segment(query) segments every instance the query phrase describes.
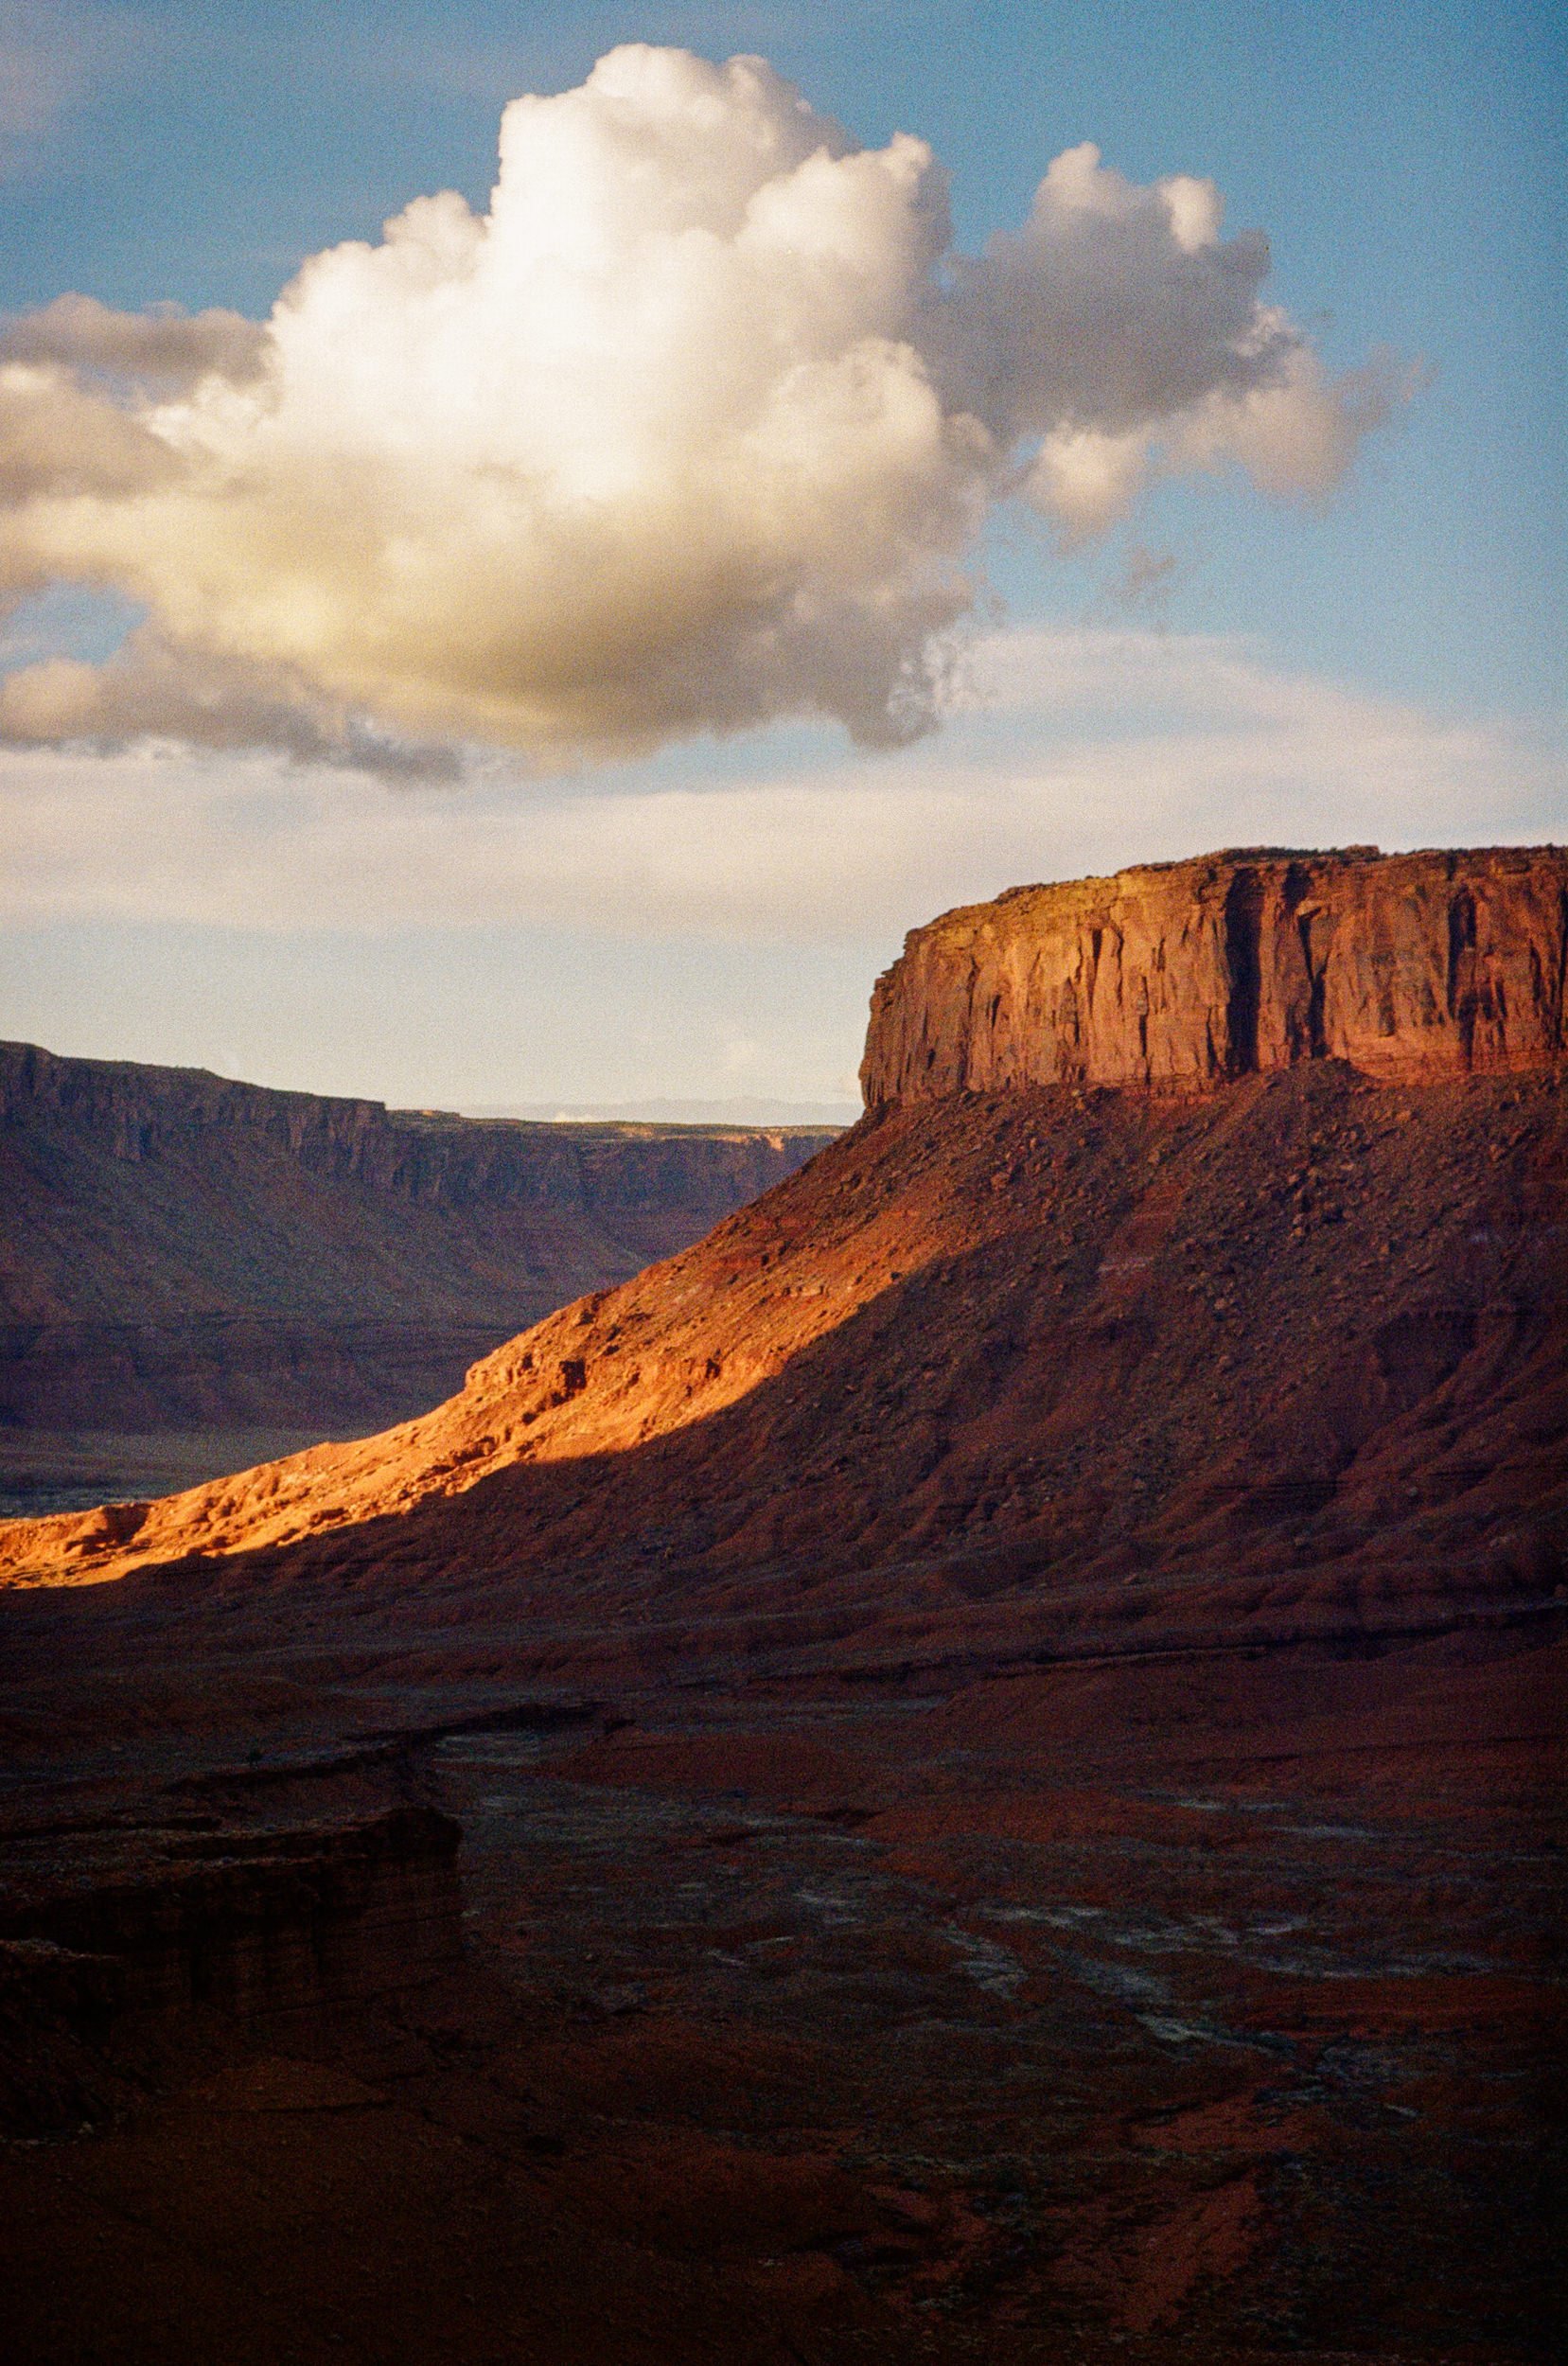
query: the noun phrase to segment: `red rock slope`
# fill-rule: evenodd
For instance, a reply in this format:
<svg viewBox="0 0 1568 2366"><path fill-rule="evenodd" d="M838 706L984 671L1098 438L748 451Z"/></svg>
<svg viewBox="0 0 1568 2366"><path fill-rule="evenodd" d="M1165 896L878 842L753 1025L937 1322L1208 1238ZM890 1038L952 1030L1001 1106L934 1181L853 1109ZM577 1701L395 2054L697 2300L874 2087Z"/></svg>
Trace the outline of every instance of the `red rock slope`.
<svg viewBox="0 0 1568 2366"><path fill-rule="evenodd" d="M180 1561L243 1586L264 1575L565 1602L590 1585L596 1608L667 1595L798 1606L901 1635L1019 1620L1019 1595L1054 1619L1082 1586L1090 1625L1110 1616L1097 1590L1150 1571L1188 1572L1181 1616L1196 1621L1348 1619L1480 1614L1477 1603L1548 1598L1562 1571L1566 1174L1559 985L1524 998L1534 1034L1502 1037L1518 1070L1400 1086L1327 1055L1180 1095L1027 1086L884 1104L811 1164L687 1252L541 1323L478 1365L451 1402L377 1439L310 1452L168 1500L0 1529L0 1565L14 1581L72 1584ZM1546 978L1565 862L1544 856L1312 857L1326 901L1363 915L1334 938L1346 973L1424 914L1447 931L1456 895L1496 873L1514 909L1547 915L1509 977ZM1228 857L1115 882L1127 942L1141 880L1160 911L1185 875L1189 923L1168 937L1164 992L1184 1009L1232 972L1178 962L1177 941L1215 958L1207 914L1260 858ZM879 989L872 1053L925 974L916 961ZM1489 969L1475 997L1508 1027L1521 991ZM1396 972L1393 1013L1419 1006L1415 986ZM991 907L997 931L1027 898Z"/></svg>

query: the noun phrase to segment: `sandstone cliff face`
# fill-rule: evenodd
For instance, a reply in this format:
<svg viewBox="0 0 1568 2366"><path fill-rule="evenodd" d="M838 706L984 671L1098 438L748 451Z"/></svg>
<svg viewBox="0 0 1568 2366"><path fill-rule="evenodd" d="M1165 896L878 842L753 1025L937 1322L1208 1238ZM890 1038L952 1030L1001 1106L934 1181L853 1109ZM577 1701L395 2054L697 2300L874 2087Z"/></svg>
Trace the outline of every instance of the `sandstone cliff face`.
<svg viewBox="0 0 1568 2366"><path fill-rule="evenodd" d="M891 1102L691 1249L552 1316L475 1367L459 1397L384 1437L313 1450L171 1499L0 1530L1 1742L15 1772L0 1840L44 1876L0 1910L0 2115L31 2133L97 2126L82 2145L0 2145L0 2269L12 2350L46 2366L339 2356L748 2366L1237 2358L1543 2360L1560 2242L1520 2163L1548 2157L1544 2100L1561 1926L1561 1642L1568 1616L1568 1072L1550 1039L1533 1069L1493 968L1473 989L1469 1058L1487 1060L1483 983L1515 1073L1454 1073L1413 1089L1331 1057L1306 1057L1194 1092L1029 1086ZM278 2051L158 2096L117 2128L115 1983L206 2031L208 1996ZM365 1824L394 1799L462 1820L464 1966L446 1851ZM349 2023L338 2009L411 1969L440 1983ZM353 1808L357 1837L324 1847L321 1821Z"/></svg>
<svg viewBox="0 0 1568 2366"><path fill-rule="evenodd" d="M991 904L958 909L909 934L903 956L876 984L861 1082L868 1105L1030 1084L1111 1085L1189 1092L1319 1057L1340 1057L1376 1079L1401 1085L1550 1066L1564 1055L1564 965L1568 953L1568 849L1439 851L1389 856L1360 848L1327 854L1246 851L1125 871L1111 877L1013 890Z"/></svg>
<svg viewBox="0 0 1568 2366"><path fill-rule="evenodd" d="M776 1181L831 1137L833 1129L687 1126L625 1122L573 1123L466 1119L448 1112L391 1110L378 1102L274 1090L192 1070L60 1057L32 1045L0 1042L0 1135L7 1139L44 1135L80 1141L124 1167L217 1157L280 1158L304 1176L362 1186L387 1200L449 1210L507 1208L601 1220L622 1214L654 1225L666 1211L712 1222Z"/></svg>
<svg viewBox="0 0 1568 2366"><path fill-rule="evenodd" d="M180 2044L195 2013L215 2012L238 2026L311 2025L324 2011L360 2006L438 1977L461 1957L460 1826L425 1806L405 1804L371 1816L280 1826L228 1821L162 1802L162 1821L111 1813L7 1827L0 1890L0 2132L26 2137L105 2115L132 2086L147 2054Z"/></svg>

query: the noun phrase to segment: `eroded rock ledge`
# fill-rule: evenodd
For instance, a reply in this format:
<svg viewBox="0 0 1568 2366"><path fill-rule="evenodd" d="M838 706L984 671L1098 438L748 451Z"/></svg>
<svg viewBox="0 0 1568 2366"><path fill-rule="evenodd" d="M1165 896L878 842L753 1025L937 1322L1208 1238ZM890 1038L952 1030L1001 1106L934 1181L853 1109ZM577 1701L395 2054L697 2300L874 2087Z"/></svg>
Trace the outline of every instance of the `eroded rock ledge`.
<svg viewBox="0 0 1568 2366"><path fill-rule="evenodd" d="M989 904L959 909L910 933L900 960L876 982L861 1080L867 1106L1017 1085L1096 1084L1189 1092L1319 1057L1338 1057L1380 1080L1405 1084L1556 1065L1564 1057L1564 972L1568 950L1568 848L1428 852L1389 856L1360 847L1326 853L1245 849L1069 883L1016 888Z"/></svg>
<svg viewBox="0 0 1568 2366"><path fill-rule="evenodd" d="M426 1805L406 1803L378 1813L277 1826L167 1808L149 1823L132 1811L0 1829L0 2139L73 2127L135 2092L149 2062L196 2044L198 2018L216 2015L230 2039L365 2004L432 1979L457 1963L462 1950L461 1827Z"/></svg>

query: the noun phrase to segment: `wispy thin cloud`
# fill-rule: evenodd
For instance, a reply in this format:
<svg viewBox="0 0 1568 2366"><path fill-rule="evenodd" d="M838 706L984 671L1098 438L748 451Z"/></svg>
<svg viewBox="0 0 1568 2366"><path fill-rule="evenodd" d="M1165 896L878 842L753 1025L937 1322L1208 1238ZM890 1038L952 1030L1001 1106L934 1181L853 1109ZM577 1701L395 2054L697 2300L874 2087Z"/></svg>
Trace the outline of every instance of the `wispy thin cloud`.
<svg viewBox="0 0 1568 2366"><path fill-rule="evenodd" d="M1568 831L1568 752L1562 737L1507 717L1459 720L1276 667L1260 649L1232 639L1129 630L1013 631L978 645L943 737L880 760L835 758L687 786L633 769L608 794L570 786L385 789L343 771L283 768L272 759L129 755L97 761L48 751L0 758L0 805L9 854L0 915L21 923L111 914L258 929L520 923L634 936L819 944L888 941L940 909L1027 880L1064 877L1236 843L1413 845L1541 840Z"/></svg>
<svg viewBox="0 0 1568 2366"><path fill-rule="evenodd" d="M0 0L0 173L12 174L41 162L64 120L106 82L124 74L148 36L142 18L131 10L88 5L86 0Z"/></svg>

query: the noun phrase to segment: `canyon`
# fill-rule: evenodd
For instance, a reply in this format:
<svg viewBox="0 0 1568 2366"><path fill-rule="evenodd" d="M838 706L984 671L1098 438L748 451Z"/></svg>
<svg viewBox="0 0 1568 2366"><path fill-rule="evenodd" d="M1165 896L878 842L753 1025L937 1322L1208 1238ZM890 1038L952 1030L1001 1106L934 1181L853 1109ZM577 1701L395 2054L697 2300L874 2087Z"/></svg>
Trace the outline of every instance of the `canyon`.
<svg viewBox="0 0 1568 2366"><path fill-rule="evenodd" d="M97 1501L145 1473L155 1492L324 1437L378 1428L448 1396L478 1356L563 1302L628 1276L694 1240L823 1145L832 1131L484 1121L241 1085L200 1071L58 1057L32 1046L0 1044L0 1201L7 1210L0 1264L0 1502L8 1512Z"/></svg>
<svg viewBox="0 0 1568 2366"><path fill-rule="evenodd" d="M175 1494L0 1527L6 1692L5 2086L17 2142L0 2151L10 2304L36 2356L578 2359L1313 2361L1532 2366L1555 2354L1552 2065L1562 2029L1561 1651L1568 1614L1568 1119L1563 1093L1568 854L1549 847L1392 856L1247 851L1012 894L918 928L872 998L862 1121L695 1242L497 1345L434 1409ZM60 2243L91 2244L99 2274L62 2314L47 2264ZM165 1969L137 1987L151 1915Z"/></svg>

